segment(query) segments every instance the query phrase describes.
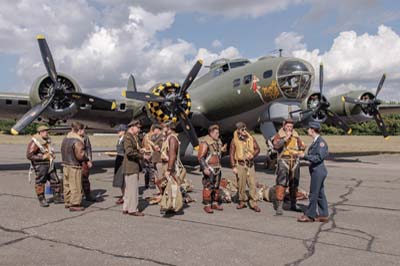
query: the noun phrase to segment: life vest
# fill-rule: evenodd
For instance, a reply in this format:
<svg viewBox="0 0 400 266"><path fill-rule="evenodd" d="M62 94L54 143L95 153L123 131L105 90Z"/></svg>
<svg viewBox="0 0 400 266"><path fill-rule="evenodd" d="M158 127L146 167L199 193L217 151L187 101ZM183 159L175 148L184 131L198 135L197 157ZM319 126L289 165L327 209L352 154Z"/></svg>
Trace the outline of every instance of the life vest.
<svg viewBox="0 0 400 266"><path fill-rule="evenodd" d="M169 159L168 153L169 151L169 142L170 138L175 137L178 142L180 146L179 138L178 140L178 135L174 133L173 133L169 135L168 135L164 142L163 142L161 150L161 159L164 161L168 161ZM179 153L179 148L178 151ZM179 157L179 154L178 155Z"/></svg>
<svg viewBox="0 0 400 266"><path fill-rule="evenodd" d="M238 161L242 161L247 160L249 154L253 155L254 153L254 142L253 138L247 131L245 132L247 136L245 140L240 140L239 135L237 129L234 133L234 137L233 139L235 146L235 160Z"/></svg>
<svg viewBox="0 0 400 266"><path fill-rule="evenodd" d="M300 150L301 151L304 150L304 144L299 138L299 137L298 133L294 130L293 131L292 136L290 139L290 141L284 143L284 145L280 154L280 156L293 156L298 154ZM278 133L279 137L282 138L286 137L286 132L281 128Z"/></svg>

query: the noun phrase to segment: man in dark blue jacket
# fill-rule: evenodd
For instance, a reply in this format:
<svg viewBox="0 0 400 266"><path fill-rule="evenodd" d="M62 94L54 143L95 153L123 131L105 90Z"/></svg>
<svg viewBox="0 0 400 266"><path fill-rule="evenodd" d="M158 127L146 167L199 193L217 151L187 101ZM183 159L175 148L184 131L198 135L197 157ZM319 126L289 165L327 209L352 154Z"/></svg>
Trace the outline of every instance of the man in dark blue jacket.
<svg viewBox="0 0 400 266"><path fill-rule="evenodd" d="M308 150L307 154L300 155L301 158L310 162L309 170L311 177L309 200L309 204L304 214L298 218L298 222L315 222L313 221L327 222L329 214L328 211L328 204L324 189L324 182L327 176L327 170L324 164L324 161L328 154L328 146L325 140L320 135L321 125L317 122L309 122L308 135L312 137L313 141ZM318 207L318 213L316 212Z"/></svg>

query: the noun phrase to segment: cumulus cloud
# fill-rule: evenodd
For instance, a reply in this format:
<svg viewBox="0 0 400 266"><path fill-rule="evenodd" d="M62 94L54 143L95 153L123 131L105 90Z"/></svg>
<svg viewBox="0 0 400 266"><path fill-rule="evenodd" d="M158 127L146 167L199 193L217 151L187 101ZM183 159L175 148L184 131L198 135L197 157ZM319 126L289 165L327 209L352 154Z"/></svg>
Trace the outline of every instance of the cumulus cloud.
<svg viewBox="0 0 400 266"><path fill-rule="evenodd" d="M394 30L386 26L380 25L376 34L364 34L358 35L353 31L348 31L342 32L334 40L332 45L328 51L322 52L317 49L311 51L307 50L305 44L303 49L291 50L291 55L308 61L317 69L322 61L324 65L324 79L328 88L338 87L342 91L346 84L357 83L363 84L366 88L376 88L376 85L383 73L388 73L385 92L387 94L394 89L393 86L394 82L400 82L400 44L400 37ZM298 34L296 38L289 38L290 46L302 45ZM399 97L399 92L392 91ZM282 39L280 35L277 40Z"/></svg>
<svg viewBox="0 0 400 266"><path fill-rule="evenodd" d="M292 54L293 51L306 49L306 44L302 43L304 36L296 33L294 32L282 32L275 40L275 45L277 49L283 49L283 53L286 54Z"/></svg>
<svg viewBox="0 0 400 266"><path fill-rule="evenodd" d="M24 0L10 1L0 0L2 8L0 12L0 53L19 55L19 60L16 69L23 86L27 91L33 80L45 71L34 35L40 33L45 34L56 62L57 70L72 75L87 92L97 94L105 92L110 96L115 96L115 91L126 86L127 77L133 73L140 89L147 89L156 82L165 80L182 81L198 57L204 59L206 65L221 57L230 58L240 57L241 53L237 48L230 46L225 48L218 39L212 43L213 52L182 39L158 39L157 34L172 27L175 19L176 12L196 12L201 15L212 14L235 17L241 16L255 17L285 9L290 4L305 3L297 0L265 1L252 0L248 1L230 0L217 1L205 0L172 1L84 0L74 1L62 0L54 1L46 0L28 1ZM369 88L374 88L383 72L389 73L384 92L395 90L394 81L400 83L400 57L400 36L390 28L385 26L380 26L376 35L366 34L358 35L352 31L344 31L339 34L328 51L308 50L302 35L294 32L284 32L275 39L276 48L283 48L285 53L308 60L317 68L322 60L325 65L327 86L332 88L344 84L360 82ZM208 70L203 68L202 73Z"/></svg>
<svg viewBox="0 0 400 266"><path fill-rule="evenodd" d="M212 47L217 48L222 47L222 45L221 41L217 40L214 40L212 43Z"/></svg>
<svg viewBox="0 0 400 266"><path fill-rule="evenodd" d="M197 12L206 13L214 15L222 15L226 17L251 17L255 18L270 13L280 11L286 9L289 5L296 4L303 2L302 0L282 0L278 1L272 0L249 0L245 1L239 0L188 0L184 1L178 0L167 0L169 1L161 0L156 1L140 0L113 0L114 5L119 5L134 4L139 5L148 10L155 13L168 11L175 12ZM111 2L107 0L93 0L96 2L105 5Z"/></svg>
<svg viewBox="0 0 400 266"><path fill-rule="evenodd" d="M307 23L314 23L332 19L334 16L336 23L331 24L331 26L327 28L327 31L334 32L338 32L350 29L357 25L373 25L381 23L392 19L383 14L382 9L381 11L382 6L378 0L349 0L337 2L338 1L324 0L305 0L304 3L308 3L310 7L309 11L304 16L302 20Z"/></svg>
<svg viewBox="0 0 400 266"><path fill-rule="evenodd" d="M19 0L15 4L8 2L3 5L5 12L0 11L0 40L2 44L0 48L0 53L13 53L19 55L18 63L16 68L21 84L17 84L18 88L24 87L26 93L36 76L46 73L34 34L40 33L45 35L53 55L57 70L68 74L75 78L86 92L109 97L114 97L121 94L116 92L126 86L127 79L131 73L135 76L139 89L146 90L156 82L169 80L181 82L185 77L197 59L202 57L207 65L219 57L233 58L241 55L234 46L223 49L219 41L215 40L213 44L215 49L212 53L206 49L197 47L192 43L182 39L173 40L167 39L160 40L156 38L157 33L169 29L174 23L175 13L162 8L159 12L149 10L135 4L131 5L122 1L98 3L95 8L86 1L74 1L62 0L56 1L40 0L36 2ZM31 10L43 9L40 15L29 15ZM118 3L124 4L122 8Z"/></svg>
<svg viewBox="0 0 400 266"><path fill-rule="evenodd" d="M372 89L368 87L363 85L350 83L341 83L339 84L334 86L329 89L326 95L329 97L345 93L349 91L358 90L370 90Z"/></svg>

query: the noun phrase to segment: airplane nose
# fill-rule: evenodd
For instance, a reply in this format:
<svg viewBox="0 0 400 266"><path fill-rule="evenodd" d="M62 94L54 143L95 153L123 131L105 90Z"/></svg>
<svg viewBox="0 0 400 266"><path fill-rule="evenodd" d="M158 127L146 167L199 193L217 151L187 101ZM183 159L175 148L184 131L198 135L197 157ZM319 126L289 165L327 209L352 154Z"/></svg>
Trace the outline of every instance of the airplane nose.
<svg viewBox="0 0 400 266"><path fill-rule="evenodd" d="M294 99L303 100L307 95L311 88L314 79L313 70L312 66L303 61L297 60L286 60L279 66L277 74L278 86L284 96L289 99Z"/></svg>

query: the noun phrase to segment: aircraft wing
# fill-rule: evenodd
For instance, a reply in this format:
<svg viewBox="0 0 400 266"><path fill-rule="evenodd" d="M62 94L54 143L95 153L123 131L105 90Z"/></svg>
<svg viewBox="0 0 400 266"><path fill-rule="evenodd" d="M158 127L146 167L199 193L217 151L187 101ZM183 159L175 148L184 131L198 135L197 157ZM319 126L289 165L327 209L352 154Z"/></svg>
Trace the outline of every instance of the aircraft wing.
<svg viewBox="0 0 400 266"><path fill-rule="evenodd" d="M6 119L15 120L23 116L31 107L29 96L29 95L25 94L11 93L0 93L0 119Z"/></svg>
<svg viewBox="0 0 400 266"><path fill-rule="evenodd" d="M68 117L62 117L56 118L59 122L67 128L72 121L79 121L90 127L92 132L114 132L115 127L120 124L127 124L135 117L139 116L142 112L141 110L142 104L134 104L127 102L124 103L119 103L118 107L114 110L100 110L88 108L79 108L77 113ZM10 93L6 93L0 92L0 119L5 120L13 120L17 121L19 119L31 109L31 102L28 94ZM42 117L44 122L48 122L47 115L45 112ZM120 104L127 106L124 108L120 108ZM60 128L61 132L62 128Z"/></svg>
<svg viewBox="0 0 400 266"><path fill-rule="evenodd" d="M399 113L400 115L400 104L382 104L379 106L379 110L381 114L390 114Z"/></svg>

